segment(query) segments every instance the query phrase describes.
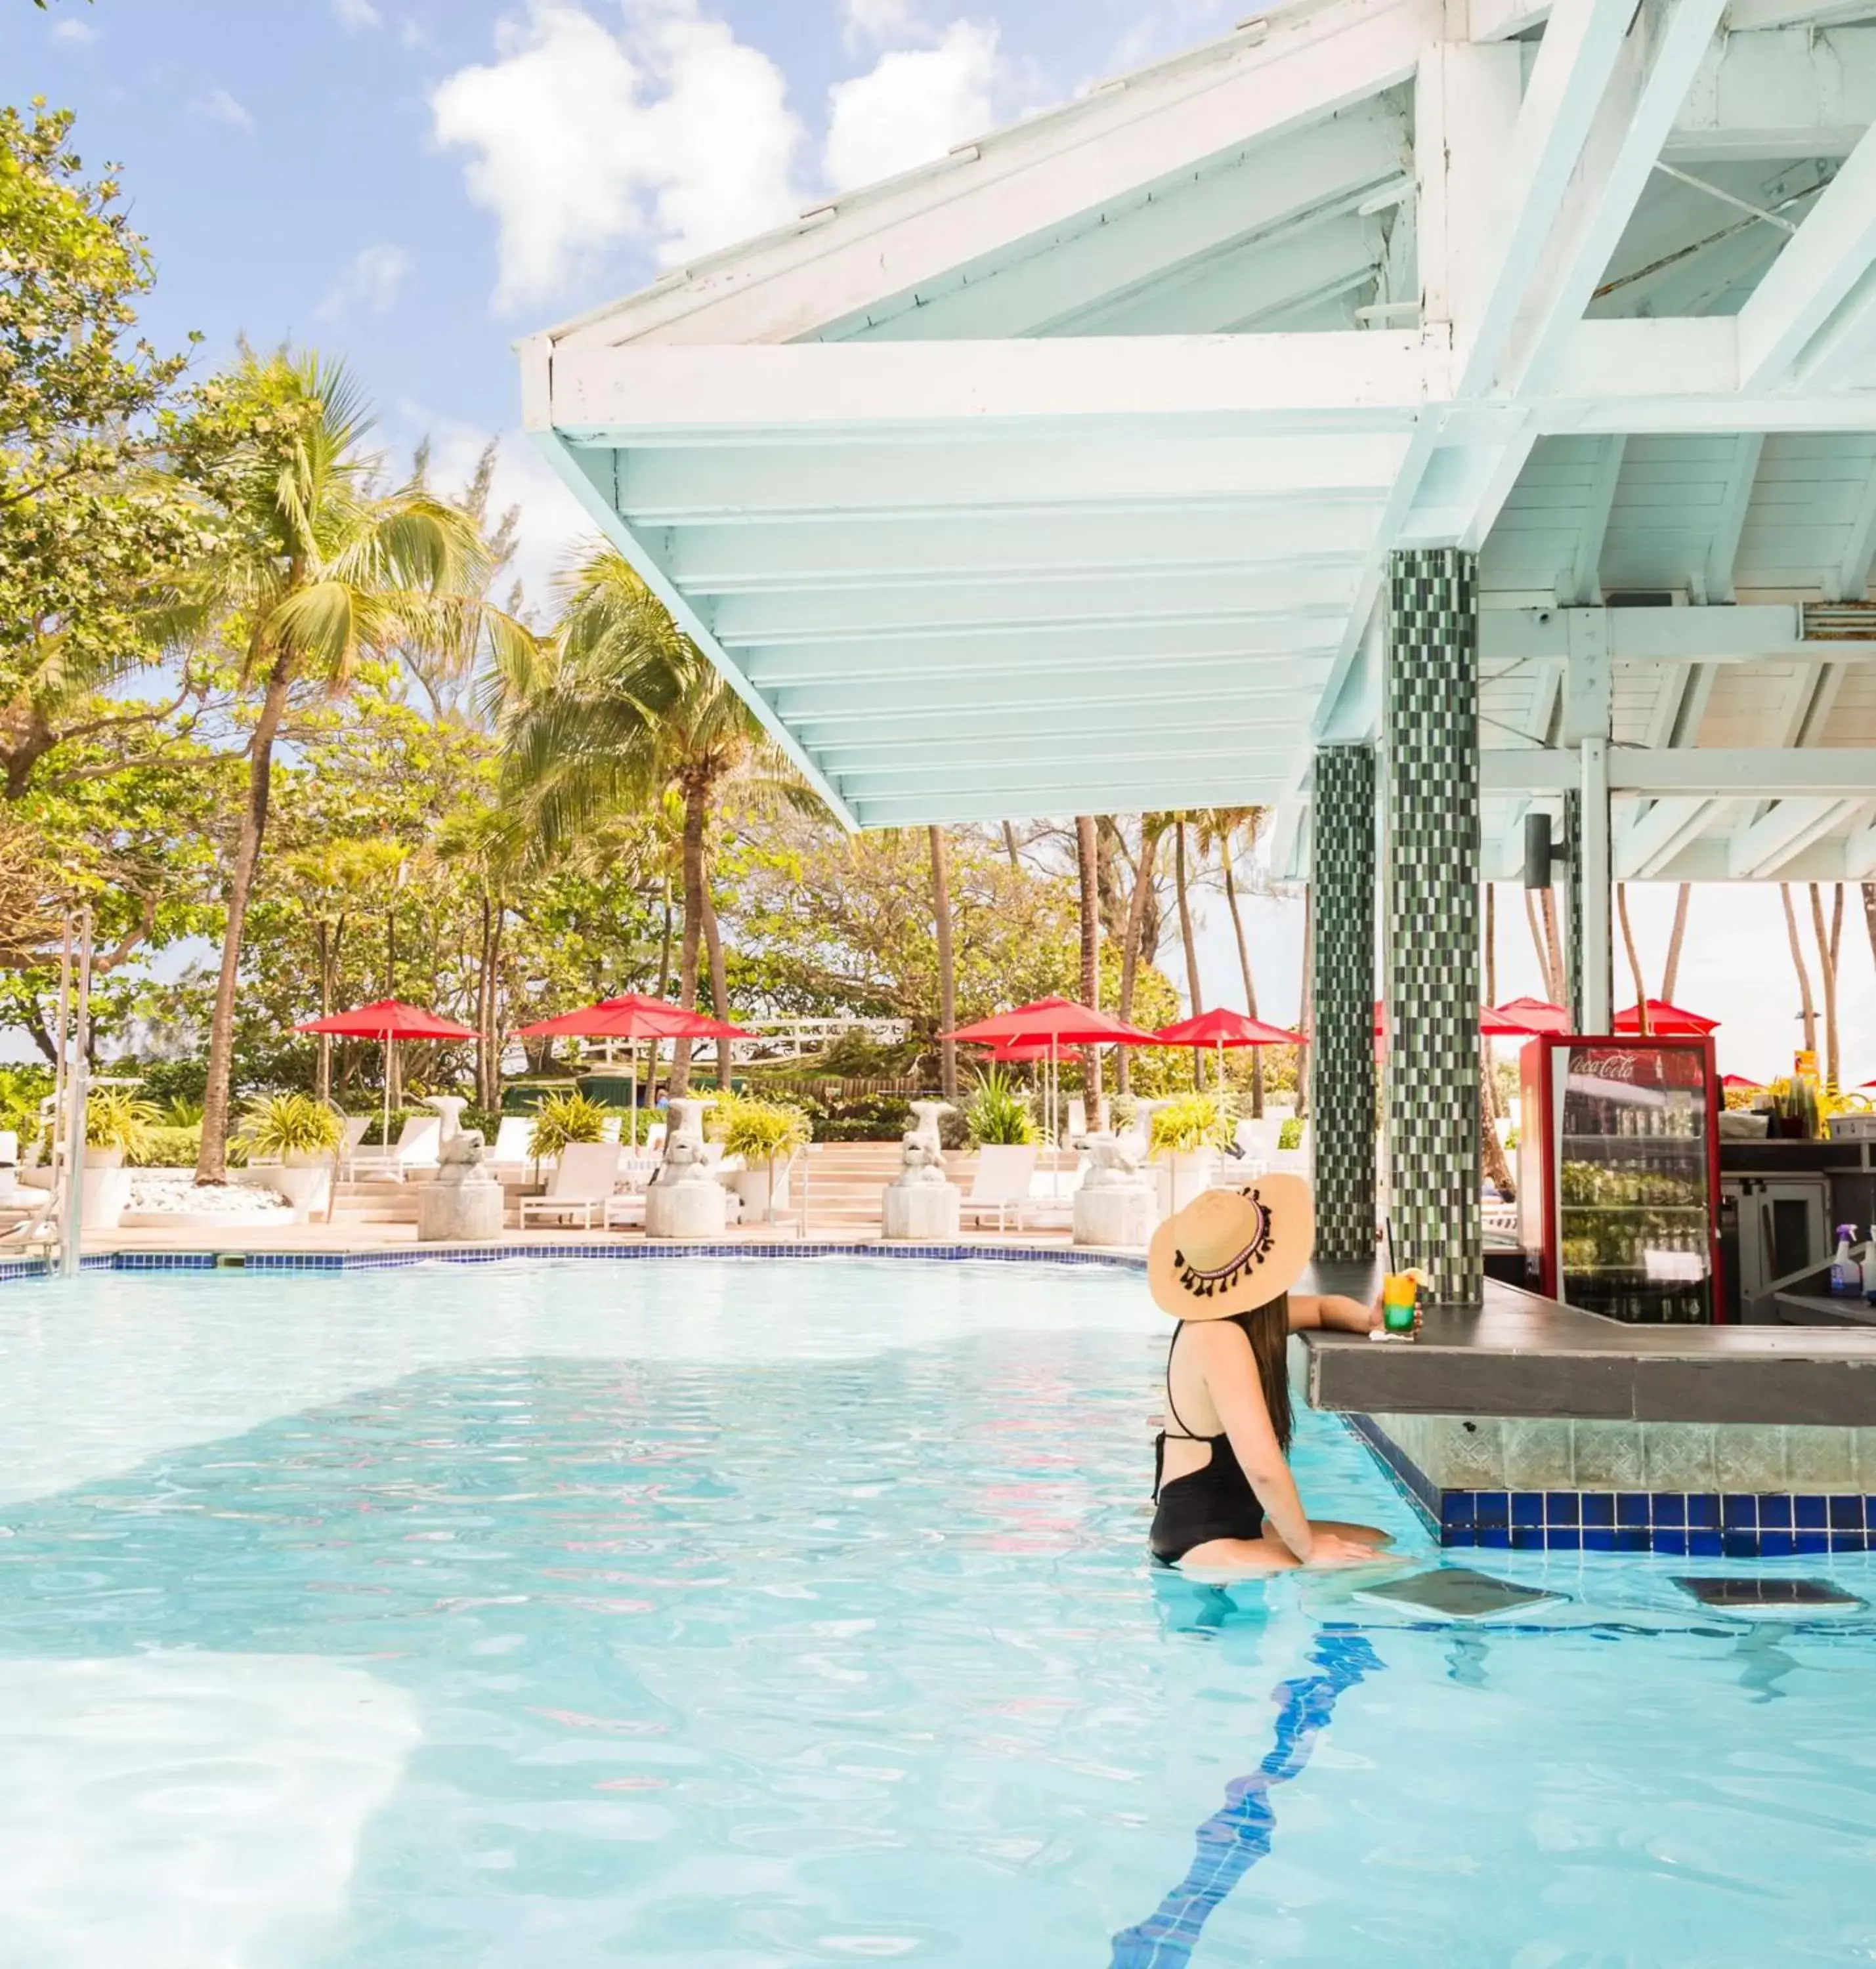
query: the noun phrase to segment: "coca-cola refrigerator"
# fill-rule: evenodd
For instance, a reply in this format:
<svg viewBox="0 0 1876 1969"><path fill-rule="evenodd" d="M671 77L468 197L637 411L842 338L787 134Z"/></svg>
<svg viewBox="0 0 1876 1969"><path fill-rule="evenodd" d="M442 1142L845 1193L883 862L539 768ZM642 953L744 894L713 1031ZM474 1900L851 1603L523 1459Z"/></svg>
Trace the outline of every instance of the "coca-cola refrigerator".
<svg viewBox="0 0 1876 1969"><path fill-rule="evenodd" d="M1523 1049L1518 1170L1521 1238L1541 1292L1577 1308L1632 1324L1703 1324L1723 1316L1719 1287L1718 1111L1720 1103L1713 1045L1709 1037L1603 1037L1562 1035L1533 1038Z"/></svg>

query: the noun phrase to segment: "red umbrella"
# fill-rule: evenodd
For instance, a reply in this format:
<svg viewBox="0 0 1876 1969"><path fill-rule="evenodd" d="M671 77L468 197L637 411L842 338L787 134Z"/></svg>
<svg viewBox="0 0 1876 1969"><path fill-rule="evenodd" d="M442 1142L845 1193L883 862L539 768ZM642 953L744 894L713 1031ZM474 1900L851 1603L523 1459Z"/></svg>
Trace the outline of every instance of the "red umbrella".
<svg viewBox="0 0 1876 1969"><path fill-rule="evenodd" d="M1025 1064L1047 1061L1050 1056L1051 1047L1044 1041L1010 1041L1000 1043L979 1043L985 1045L988 1060L992 1064Z"/></svg>
<svg viewBox="0 0 1876 1969"><path fill-rule="evenodd" d="M1735 1074L1728 1074L1722 1077L1720 1084L1722 1090L1738 1091L1762 1091L1764 1083Z"/></svg>
<svg viewBox="0 0 1876 1969"><path fill-rule="evenodd" d="M1715 1030L1719 1022L1651 997L1646 1001L1649 1030L1652 1036L1705 1036ZM1631 1007L1618 1014L1613 1022L1613 1030L1620 1034L1640 1032L1640 1007Z"/></svg>
<svg viewBox="0 0 1876 1969"><path fill-rule="evenodd" d="M392 1041L404 1038L443 1041L477 1038L475 1030L394 999L387 999L349 1011L298 1023L296 1031Z"/></svg>
<svg viewBox="0 0 1876 1969"><path fill-rule="evenodd" d="M385 1046L386 1057L384 1078L384 1130L388 1148L394 1046L400 1039L442 1042L478 1038L475 1030L394 999L386 999L346 1012L299 1023L297 1031L378 1040Z"/></svg>
<svg viewBox="0 0 1876 1969"><path fill-rule="evenodd" d="M1156 1043L1156 1036L1094 1009L1053 995L940 1035L940 1038L990 1043L1047 1041L1049 1047L1050 1116L1052 1124L1056 1121L1056 1081L1060 1047L1065 1043L1079 1046L1109 1043L1144 1045Z"/></svg>
<svg viewBox="0 0 1876 1969"><path fill-rule="evenodd" d="M1059 997L1049 997L939 1035L942 1038L995 1043L1012 1040L1045 1040L1058 1046L1108 1043L1157 1044L1156 1036L1104 1013Z"/></svg>
<svg viewBox="0 0 1876 1969"><path fill-rule="evenodd" d="M1280 1044L1305 1044L1303 1035L1270 1025L1232 1009L1219 1007L1161 1028L1154 1036L1156 1043L1199 1049L1210 1046L1216 1051L1219 1088L1225 1087L1223 1052L1227 1046L1235 1049Z"/></svg>
<svg viewBox="0 0 1876 1969"><path fill-rule="evenodd" d="M744 1029L661 1000L637 994L628 994L519 1028L518 1036L623 1038L631 1041L631 1138L635 1145L639 1040L649 1038L654 1043L654 1080L657 1074L656 1046L660 1039L732 1039L757 1036Z"/></svg>
<svg viewBox="0 0 1876 1969"><path fill-rule="evenodd" d="M1487 1036L1511 1036L1567 1033L1571 1030L1572 1019L1566 1008L1526 995L1486 1009L1482 1019L1481 1032Z"/></svg>

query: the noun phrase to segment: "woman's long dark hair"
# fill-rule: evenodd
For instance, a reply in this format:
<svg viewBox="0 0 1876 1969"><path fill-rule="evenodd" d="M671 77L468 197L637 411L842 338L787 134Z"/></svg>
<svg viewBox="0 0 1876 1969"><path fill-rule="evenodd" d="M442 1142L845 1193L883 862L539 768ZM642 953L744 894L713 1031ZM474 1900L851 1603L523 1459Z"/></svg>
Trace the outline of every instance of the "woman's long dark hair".
<svg viewBox="0 0 1876 1969"><path fill-rule="evenodd" d="M1234 1321L1249 1338L1269 1416L1280 1449L1287 1455L1293 1432L1293 1417L1288 1366L1289 1318L1287 1293L1248 1312L1234 1315Z"/></svg>

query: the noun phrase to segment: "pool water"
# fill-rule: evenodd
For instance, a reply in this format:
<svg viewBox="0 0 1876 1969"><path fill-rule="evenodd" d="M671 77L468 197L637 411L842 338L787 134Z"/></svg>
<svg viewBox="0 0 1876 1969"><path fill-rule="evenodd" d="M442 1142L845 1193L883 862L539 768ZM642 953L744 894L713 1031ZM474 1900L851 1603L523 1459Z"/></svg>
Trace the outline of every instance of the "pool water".
<svg viewBox="0 0 1876 1969"><path fill-rule="evenodd" d="M1167 1330L1131 1273L980 1263L677 1262L440 1268L313 1278L105 1275L0 1293L0 1964L40 1969L396 1969L900 1962L1054 1969L1059 1966L1806 1964L1876 1961L1876 1620L1861 1614L1767 1624L1702 1611L1672 1583L1685 1561L1493 1553L1490 1569L1564 1596L1498 1624L1454 1626L1360 1597L1349 1578L1318 1574L1219 1591L1147 1565L1148 1434ZM1306 1416L1297 1461L1313 1509L1380 1523L1436 1563L1419 1523L1339 1423ZM1758 1569L1826 1575L1876 1600L1876 1562L1848 1557Z"/></svg>

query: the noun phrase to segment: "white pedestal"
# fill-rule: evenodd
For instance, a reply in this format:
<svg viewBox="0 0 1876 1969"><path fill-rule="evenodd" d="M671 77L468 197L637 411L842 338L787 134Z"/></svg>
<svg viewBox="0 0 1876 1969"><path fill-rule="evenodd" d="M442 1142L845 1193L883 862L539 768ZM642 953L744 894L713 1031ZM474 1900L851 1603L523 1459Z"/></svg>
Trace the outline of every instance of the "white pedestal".
<svg viewBox="0 0 1876 1969"><path fill-rule="evenodd" d="M492 1180L477 1183L427 1182L417 1190L418 1238L420 1241L498 1241L503 1231L503 1192L500 1184Z"/></svg>
<svg viewBox="0 0 1876 1969"><path fill-rule="evenodd" d="M654 1182L646 1192L646 1234L648 1238L670 1239L710 1239L722 1237L726 1228L728 1194L720 1182L712 1179L699 1181Z"/></svg>
<svg viewBox="0 0 1876 1969"><path fill-rule="evenodd" d="M1209 1186L1219 1158L1216 1150L1208 1150L1165 1154L1157 1160L1157 1176L1160 1216L1171 1216L1191 1203Z"/></svg>
<svg viewBox="0 0 1876 1969"><path fill-rule="evenodd" d="M1138 1249L1146 1246L1157 1218L1154 1189L1143 1184L1083 1186L1073 1195L1073 1242L1076 1244Z"/></svg>
<svg viewBox="0 0 1876 1969"><path fill-rule="evenodd" d="M88 1157L82 1176L83 1227L87 1231L116 1229L129 1204L130 1173L122 1166L94 1165Z"/></svg>
<svg viewBox="0 0 1876 1969"><path fill-rule="evenodd" d="M332 1164L326 1160L309 1165L290 1163L253 1173L253 1179L258 1186L271 1189L284 1199L293 1210L293 1221L299 1225L311 1222L314 1214L326 1215L331 1200Z"/></svg>
<svg viewBox="0 0 1876 1969"><path fill-rule="evenodd" d="M956 1240L959 1233L962 1193L955 1184L944 1182L889 1186L882 1192L882 1231L886 1239L927 1242Z"/></svg>

